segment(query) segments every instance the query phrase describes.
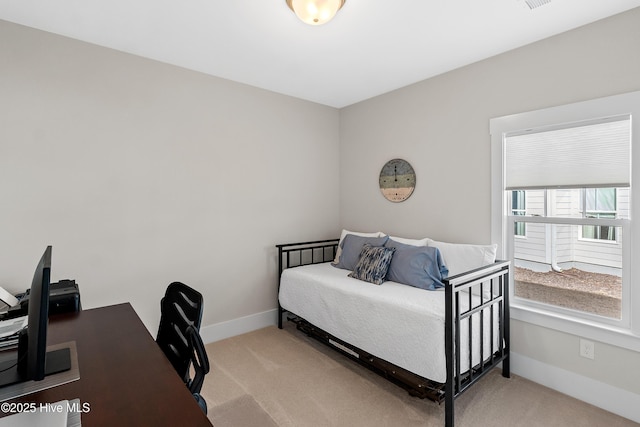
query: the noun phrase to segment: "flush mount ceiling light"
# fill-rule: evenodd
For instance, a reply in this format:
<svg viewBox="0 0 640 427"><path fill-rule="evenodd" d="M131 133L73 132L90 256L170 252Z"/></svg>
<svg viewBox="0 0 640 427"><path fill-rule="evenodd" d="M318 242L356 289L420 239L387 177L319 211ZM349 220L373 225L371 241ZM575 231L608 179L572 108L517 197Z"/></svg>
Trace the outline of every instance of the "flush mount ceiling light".
<svg viewBox="0 0 640 427"><path fill-rule="evenodd" d="M299 19L308 24L313 25L321 25L329 21L334 17L338 10L342 8L346 0L286 0L287 5L292 9Z"/></svg>

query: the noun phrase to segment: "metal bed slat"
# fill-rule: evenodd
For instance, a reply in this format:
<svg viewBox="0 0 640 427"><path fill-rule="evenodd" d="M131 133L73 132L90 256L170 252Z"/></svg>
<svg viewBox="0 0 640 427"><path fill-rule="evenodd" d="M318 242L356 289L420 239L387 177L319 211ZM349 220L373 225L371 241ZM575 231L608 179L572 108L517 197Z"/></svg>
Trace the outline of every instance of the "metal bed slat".
<svg viewBox="0 0 640 427"><path fill-rule="evenodd" d="M480 310L480 328L481 334L480 345L480 349L481 371L484 371L485 362L484 357L484 335L485 331L484 326L484 319L485 309ZM482 291L482 286L481 289Z"/></svg>
<svg viewBox="0 0 640 427"><path fill-rule="evenodd" d="M468 364L467 369L469 373L469 380L473 380L473 322L473 318L471 314L466 316L467 321L468 333ZM473 293L470 291L474 288L469 288L468 297L468 305L469 309L473 308Z"/></svg>
<svg viewBox="0 0 640 427"><path fill-rule="evenodd" d="M465 318L469 317L472 315L477 313L483 309L485 309L493 305L495 305L499 302L503 300L503 298L502 297L498 297L490 301L488 301L481 305L479 305L461 314L462 317Z"/></svg>
<svg viewBox="0 0 640 427"><path fill-rule="evenodd" d="M455 296L455 320L454 324L455 332L455 349L460 349L460 324L461 316L459 306L460 308L459 299L461 294L457 293L453 296ZM455 352L456 356L456 391L459 391L461 387L461 355L459 351Z"/></svg>
<svg viewBox="0 0 640 427"><path fill-rule="evenodd" d="M490 329L489 327L490 333L490 338L491 354L495 354L494 341L494 316L495 312L494 309L494 305L492 304L490 308ZM493 280L491 281L490 290L490 300L493 300L493 291L494 287L493 284Z"/></svg>
<svg viewBox="0 0 640 427"><path fill-rule="evenodd" d="M487 281L494 278L500 277L504 274L501 270L490 275L483 277L477 279L469 282L465 282L464 284L456 285L455 284L456 290L457 291L464 291L471 287Z"/></svg>

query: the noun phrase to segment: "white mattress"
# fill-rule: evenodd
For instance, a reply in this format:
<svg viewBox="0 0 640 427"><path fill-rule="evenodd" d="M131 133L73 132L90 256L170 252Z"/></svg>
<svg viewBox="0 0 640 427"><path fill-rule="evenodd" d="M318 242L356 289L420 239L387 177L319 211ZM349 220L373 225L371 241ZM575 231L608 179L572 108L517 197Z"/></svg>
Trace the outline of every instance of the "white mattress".
<svg viewBox="0 0 640 427"><path fill-rule="evenodd" d="M445 290L429 291L388 281L379 286L348 277L349 271L333 267L329 262L286 269L282 274L279 298L282 307L342 340L385 360L426 378L442 383L446 381L446 367L444 346L445 320ZM473 331L474 346L473 365L480 363L479 344L479 314L474 314ZM497 310L494 310L494 350L498 349L498 333ZM468 369L468 347L462 344L461 365ZM484 360L490 356L491 350L489 333L485 333ZM461 331L461 343L468 341L468 327L464 321ZM487 331L491 322L487 311L484 324Z"/></svg>

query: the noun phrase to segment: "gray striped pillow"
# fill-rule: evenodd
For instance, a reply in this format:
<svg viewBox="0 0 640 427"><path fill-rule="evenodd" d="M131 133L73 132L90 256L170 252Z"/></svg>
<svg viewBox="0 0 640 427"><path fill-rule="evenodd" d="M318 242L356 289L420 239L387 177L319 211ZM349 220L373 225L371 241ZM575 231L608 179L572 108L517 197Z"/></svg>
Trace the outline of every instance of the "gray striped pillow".
<svg viewBox="0 0 640 427"><path fill-rule="evenodd" d="M365 244L362 249L359 260L354 269L349 275L349 277L379 285L385 281L385 278L396 248L371 246L370 244Z"/></svg>

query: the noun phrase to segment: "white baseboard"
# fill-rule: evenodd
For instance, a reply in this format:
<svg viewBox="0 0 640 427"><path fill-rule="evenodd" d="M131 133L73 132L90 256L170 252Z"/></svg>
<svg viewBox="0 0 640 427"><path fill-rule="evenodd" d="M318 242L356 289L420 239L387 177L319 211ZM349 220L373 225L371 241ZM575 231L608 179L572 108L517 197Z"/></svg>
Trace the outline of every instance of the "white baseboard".
<svg viewBox="0 0 640 427"><path fill-rule="evenodd" d="M235 336L273 325L277 325L277 309L271 310L215 324L201 327L200 334L204 343L210 343Z"/></svg>
<svg viewBox="0 0 640 427"><path fill-rule="evenodd" d="M546 364L511 351L511 369L512 373L520 376L560 392L631 420L640 423L640 414L637 410L640 406L640 395L610 385L551 365Z"/></svg>

